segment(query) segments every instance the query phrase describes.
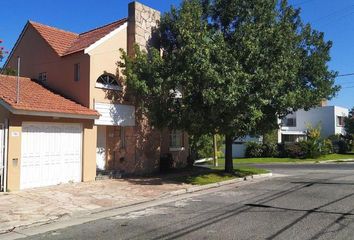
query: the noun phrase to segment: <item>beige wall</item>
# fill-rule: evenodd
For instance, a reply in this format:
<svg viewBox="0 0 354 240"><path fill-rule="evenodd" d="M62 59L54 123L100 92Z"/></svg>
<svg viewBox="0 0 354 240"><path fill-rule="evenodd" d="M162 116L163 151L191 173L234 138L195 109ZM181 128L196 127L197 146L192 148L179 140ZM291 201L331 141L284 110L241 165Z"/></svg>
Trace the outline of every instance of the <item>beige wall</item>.
<svg viewBox="0 0 354 240"><path fill-rule="evenodd" d="M95 151L96 147L96 127L93 126L93 120L64 119L56 119L44 117L18 116L10 114L9 123L9 130L8 153L8 167L7 171L8 177L7 183L8 191L18 191L20 188L20 177L21 155L21 144L22 122L42 122L79 123L83 123L83 181L94 181L96 176L96 155ZM15 132L20 134L17 136L13 135L14 131Z"/></svg>
<svg viewBox="0 0 354 240"><path fill-rule="evenodd" d="M13 69L17 69L17 57L21 56L21 64L20 75L34 79L38 79L39 73L46 72L48 80L45 84L50 88L62 95L78 102L85 106L89 107L89 75L90 61L89 56L84 54L83 51L60 58L49 45L30 24L27 29L24 33L23 37L9 60L7 66ZM80 71L81 79L77 82L74 81L74 64L78 63L80 64Z"/></svg>
<svg viewBox="0 0 354 240"><path fill-rule="evenodd" d="M96 102L108 103L115 99L114 91L97 88L95 86L97 80L102 74L107 73L117 75L117 62L121 60L120 57L121 56L120 49L126 50L127 46L127 28L123 29L114 36L97 47L88 53L90 56L90 96L91 102L90 107L93 108L93 103Z"/></svg>

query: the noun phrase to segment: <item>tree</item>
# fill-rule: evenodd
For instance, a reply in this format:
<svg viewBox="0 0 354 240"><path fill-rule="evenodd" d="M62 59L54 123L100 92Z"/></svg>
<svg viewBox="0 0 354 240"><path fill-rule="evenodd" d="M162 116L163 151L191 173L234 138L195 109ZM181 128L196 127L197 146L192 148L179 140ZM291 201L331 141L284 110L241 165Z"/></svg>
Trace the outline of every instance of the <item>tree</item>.
<svg viewBox="0 0 354 240"><path fill-rule="evenodd" d="M349 115L345 120L345 129L346 133L351 140L354 140L354 106L349 113Z"/></svg>
<svg viewBox="0 0 354 240"><path fill-rule="evenodd" d="M138 97L137 101L146 111L153 126L182 129L194 135L212 134L217 133L225 136L226 151L225 158L225 171L233 173L232 146L234 139L251 134L265 133L267 129L277 129L277 119L299 109L308 109L317 105L322 99L331 99L340 88L334 85L336 73L328 69L327 64L330 59L329 53L332 43L324 41L324 34L313 30L309 24L303 25L300 16L300 11L288 5L287 1L239 0L184 0L179 9L175 8L162 16L159 28L161 49L150 48L147 53L136 50L136 56L128 56L124 52L120 66L124 68L127 85ZM178 93L182 93L183 98L178 98Z"/></svg>
<svg viewBox="0 0 354 240"><path fill-rule="evenodd" d="M0 63L3 59L5 54L8 54L8 51L5 50L4 47L0 46ZM0 39L0 44L3 43L3 40Z"/></svg>

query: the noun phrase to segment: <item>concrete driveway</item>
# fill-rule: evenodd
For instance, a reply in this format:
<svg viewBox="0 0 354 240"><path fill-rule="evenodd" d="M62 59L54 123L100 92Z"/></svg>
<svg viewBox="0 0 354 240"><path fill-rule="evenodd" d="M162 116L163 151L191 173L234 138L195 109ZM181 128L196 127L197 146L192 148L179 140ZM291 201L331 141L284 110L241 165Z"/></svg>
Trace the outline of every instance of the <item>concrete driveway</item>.
<svg viewBox="0 0 354 240"><path fill-rule="evenodd" d="M76 214L85 214L92 211L115 207L125 206L158 198L164 193L183 188L189 185L173 183L160 178L136 178L127 180L106 180L88 183L84 183L70 184L11 193L0 193L0 233L11 231L18 227L44 223L71 217Z"/></svg>
<svg viewBox="0 0 354 240"><path fill-rule="evenodd" d="M289 239L293 240L320 239L354 239L354 164L343 164L287 165L281 164L265 166L275 173L288 174L285 176L251 184L234 185L189 195L182 198L176 198L164 203L113 216L106 217L83 224L76 225L29 237L28 239L150 239L262 239Z"/></svg>

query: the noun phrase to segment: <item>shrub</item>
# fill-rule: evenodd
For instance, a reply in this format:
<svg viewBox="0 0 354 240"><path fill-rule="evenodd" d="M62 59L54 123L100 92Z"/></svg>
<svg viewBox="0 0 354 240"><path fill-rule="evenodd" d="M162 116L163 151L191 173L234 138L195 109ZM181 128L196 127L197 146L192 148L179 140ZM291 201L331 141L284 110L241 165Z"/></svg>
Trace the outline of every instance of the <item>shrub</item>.
<svg viewBox="0 0 354 240"><path fill-rule="evenodd" d="M274 143L266 143L262 145L263 150L262 157L278 157L279 155L278 145Z"/></svg>
<svg viewBox="0 0 354 240"><path fill-rule="evenodd" d="M322 154L322 142L324 141L313 139L308 139L310 140L300 142L299 144L301 149L303 153L303 157L306 158L313 158L311 159L319 158Z"/></svg>
<svg viewBox="0 0 354 240"><path fill-rule="evenodd" d="M324 144L322 150L322 154L332 154L333 152L333 145L331 140L327 139L325 141L324 139Z"/></svg>
<svg viewBox="0 0 354 240"><path fill-rule="evenodd" d="M246 149L245 156L248 158L255 158L262 157L263 155L263 148L262 144L254 142L249 142L247 143L246 144Z"/></svg>
<svg viewBox="0 0 354 240"><path fill-rule="evenodd" d="M284 144L284 148L283 151L284 151L282 155L285 157L296 158L304 158L305 154L305 153L300 143L292 143L288 144Z"/></svg>
<svg viewBox="0 0 354 240"><path fill-rule="evenodd" d="M337 153L344 154L351 151L352 149L352 141L351 137L347 135L345 136L338 134L337 135L333 135L327 138L332 142L332 152Z"/></svg>

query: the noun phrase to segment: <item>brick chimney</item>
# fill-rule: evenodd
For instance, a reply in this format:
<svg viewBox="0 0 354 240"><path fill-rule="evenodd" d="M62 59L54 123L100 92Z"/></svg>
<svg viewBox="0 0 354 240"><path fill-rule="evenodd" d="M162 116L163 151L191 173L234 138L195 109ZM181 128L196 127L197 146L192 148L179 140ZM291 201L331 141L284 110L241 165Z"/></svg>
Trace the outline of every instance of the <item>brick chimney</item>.
<svg viewBox="0 0 354 240"><path fill-rule="evenodd" d="M154 46L155 44L153 33L154 29L158 26L158 22L160 21L161 13L158 11L142 4L134 1L129 4L128 15L128 43L127 50L128 48L128 53L131 57L134 53L134 45L137 44L141 50L146 50L150 46Z"/></svg>

